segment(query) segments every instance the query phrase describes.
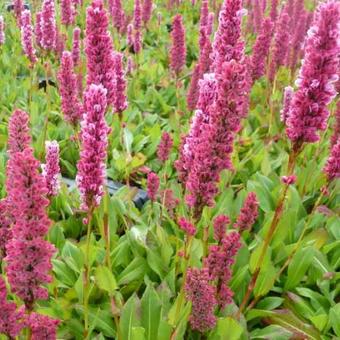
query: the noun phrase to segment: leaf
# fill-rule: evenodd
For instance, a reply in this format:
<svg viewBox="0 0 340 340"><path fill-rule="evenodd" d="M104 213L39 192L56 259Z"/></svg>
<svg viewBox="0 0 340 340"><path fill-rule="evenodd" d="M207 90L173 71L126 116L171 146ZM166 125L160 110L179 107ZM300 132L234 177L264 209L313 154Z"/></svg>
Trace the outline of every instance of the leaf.
<svg viewBox="0 0 340 340"><path fill-rule="evenodd" d="M141 300L142 320L142 325L145 329L146 333L146 339L150 340L157 339L159 323L160 322L161 302L159 298L157 293L154 288L150 283L146 289Z"/></svg>
<svg viewBox="0 0 340 340"><path fill-rule="evenodd" d="M255 297L263 296L269 292L272 288L274 284L277 273L275 267L270 263L265 266L265 267L261 268L254 290L254 293Z"/></svg>
<svg viewBox="0 0 340 340"><path fill-rule="evenodd" d="M312 262L314 254L314 247L305 247L296 252L288 268L288 275L287 280L284 287L285 290L289 290L297 286L305 274Z"/></svg>
<svg viewBox="0 0 340 340"><path fill-rule="evenodd" d="M122 336L122 339L127 340L133 340L133 327L139 327L140 325L140 321L138 318L137 314L137 310L139 307L140 302L136 294L133 294L129 299L124 305L122 311L120 320L120 324Z"/></svg>
<svg viewBox="0 0 340 340"><path fill-rule="evenodd" d="M340 302L330 309L329 315L329 319L333 329L335 333L339 338L340 336Z"/></svg>
<svg viewBox="0 0 340 340"><path fill-rule="evenodd" d="M214 340L225 340L227 335L228 340L237 340L241 338L243 331L243 329L241 325L234 319L230 317L227 317L223 318L219 318L215 329L212 333L209 339Z"/></svg>
<svg viewBox="0 0 340 340"><path fill-rule="evenodd" d="M107 267L103 266L98 266L96 269L95 275L95 279L97 284L99 288L108 292L109 293L113 293L118 287L115 278L113 274Z"/></svg>
<svg viewBox="0 0 340 340"><path fill-rule="evenodd" d="M123 271L119 276L118 279L118 284L120 285L124 285L129 283L132 281L142 279L147 269L147 265L146 261L142 258L140 257L136 257Z"/></svg>

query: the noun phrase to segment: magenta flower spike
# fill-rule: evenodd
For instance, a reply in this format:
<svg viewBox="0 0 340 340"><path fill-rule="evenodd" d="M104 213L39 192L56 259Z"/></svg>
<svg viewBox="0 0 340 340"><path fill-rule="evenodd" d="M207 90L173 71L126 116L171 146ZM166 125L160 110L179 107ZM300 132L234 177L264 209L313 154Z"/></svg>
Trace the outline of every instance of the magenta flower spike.
<svg viewBox="0 0 340 340"><path fill-rule="evenodd" d="M338 74L340 46L340 3L336 1L327 1L329 2L319 4L313 26L309 29L307 39L305 45L305 56L296 83L298 87L294 94L292 99L287 121L287 127L286 131L289 139L297 146L303 143L311 143L316 142L320 139L318 132L326 129L329 113L327 106L335 96L336 92L334 86L338 78Z"/></svg>
<svg viewBox="0 0 340 340"><path fill-rule="evenodd" d="M13 113L9 121L8 130L8 152L12 155L18 152L22 152L23 151L30 146L32 140L29 131L29 116L26 112L19 109L16 109Z"/></svg>
<svg viewBox="0 0 340 340"><path fill-rule="evenodd" d="M280 119L285 125L287 120L292 98L294 93L294 89L290 86L287 86L284 90L284 94L283 105L282 109L280 112Z"/></svg>
<svg viewBox="0 0 340 340"><path fill-rule="evenodd" d="M190 111L194 110L196 107L199 94L199 81L201 77L201 69L200 64L196 64L193 71L190 84L187 95L187 106Z"/></svg>
<svg viewBox="0 0 340 340"><path fill-rule="evenodd" d="M75 11L71 0L62 0L60 1L61 11L61 23L66 26L72 25L74 23Z"/></svg>
<svg viewBox="0 0 340 340"><path fill-rule="evenodd" d="M35 41L38 47L42 48L42 14L39 10L36 14L36 20L34 30L35 37Z"/></svg>
<svg viewBox="0 0 340 340"><path fill-rule="evenodd" d="M16 304L13 302L7 302L7 292L6 285L2 277L0 275L0 334L3 334L9 338L7 339L13 339L17 337L21 331L25 327L24 318L24 309L18 310Z"/></svg>
<svg viewBox="0 0 340 340"><path fill-rule="evenodd" d="M81 30L79 27L75 27L73 31L72 51L72 58L74 66L78 66L80 62L81 44L80 33L81 35Z"/></svg>
<svg viewBox="0 0 340 340"><path fill-rule="evenodd" d="M185 29L183 25L182 18L181 14L177 14L173 20L171 36L172 40L172 44L170 52L170 69L178 76L185 65L186 59L186 50L185 33Z"/></svg>
<svg viewBox="0 0 340 340"><path fill-rule="evenodd" d="M335 146L333 145L336 144L337 141L340 136L340 100L338 100L337 103L335 114L335 123L333 131L333 134L331 138L331 146Z"/></svg>
<svg viewBox="0 0 340 340"><path fill-rule="evenodd" d="M254 25L256 32L260 32L262 26L263 14L263 10L261 5L260 0L253 0L254 21Z"/></svg>
<svg viewBox="0 0 340 340"><path fill-rule="evenodd" d="M57 33L56 21L55 16L55 7L54 0L44 0L42 6L40 27L41 31L41 46L46 50L50 51L56 49Z"/></svg>
<svg viewBox="0 0 340 340"><path fill-rule="evenodd" d="M221 242L225 236L226 235L227 227L230 223L230 220L228 216L224 215L220 215L216 217L213 222L214 234L214 238L218 243L222 243Z"/></svg>
<svg viewBox="0 0 340 340"><path fill-rule="evenodd" d="M104 187L106 180L106 163L108 140L108 134L110 130L105 121L105 115L107 103L106 97L107 91L102 85L91 84L85 92L84 105L85 112L81 124L81 147L80 158L77 164L78 174L77 172L76 180L79 190L81 198L81 209L88 211L98 206L104 193Z"/></svg>
<svg viewBox="0 0 340 340"><path fill-rule="evenodd" d="M247 196L241 209L239 215L235 224L234 227L239 229L241 233L242 231L251 229L251 228L255 222L258 216L258 213L259 203L257 199L256 195L254 192L250 192Z"/></svg>
<svg viewBox="0 0 340 340"><path fill-rule="evenodd" d="M5 25L4 21L3 16L0 15L0 46L4 44L5 42Z"/></svg>
<svg viewBox="0 0 340 340"><path fill-rule="evenodd" d="M47 196L54 196L58 195L60 188L60 177L59 154L59 145L57 141L45 141L46 157L46 164L41 164L42 170L42 174L44 178L47 189Z"/></svg>
<svg viewBox="0 0 340 340"><path fill-rule="evenodd" d="M271 0L270 13L270 18L273 23L275 23L276 19L277 19L277 15L279 0Z"/></svg>
<svg viewBox="0 0 340 340"><path fill-rule="evenodd" d="M147 192L148 196L152 202L156 201L158 193L160 182L159 177L154 172L150 172L147 177Z"/></svg>
<svg viewBox="0 0 340 340"><path fill-rule="evenodd" d="M110 0L109 3L109 10L111 14L113 22L114 27L116 28L119 33L123 28L125 20L125 14L123 9L121 0Z"/></svg>
<svg viewBox="0 0 340 340"><path fill-rule="evenodd" d="M31 313L28 319L28 324L31 329L32 333L32 335L31 339L34 340L55 340L57 337L57 326L59 325L60 321L49 317L50 316L43 315L36 313Z"/></svg>
<svg viewBox="0 0 340 340"><path fill-rule="evenodd" d="M271 62L269 68L269 77L270 81L274 80L276 73L280 66L284 65L285 60L287 53L290 38L288 33L289 31L289 16L286 11L282 10L277 22L276 26L276 30L274 38L274 42L272 51Z"/></svg>
<svg viewBox="0 0 340 340"><path fill-rule="evenodd" d="M138 31L141 29L142 25L142 9L140 0L134 0L134 8L133 25L135 30Z"/></svg>
<svg viewBox="0 0 340 340"><path fill-rule="evenodd" d="M324 171L329 182L340 178L340 137L339 135L337 142L332 146L330 154L324 169Z"/></svg>
<svg viewBox="0 0 340 340"><path fill-rule="evenodd" d="M142 48L142 33L140 29L135 31L133 45L134 52L135 54L139 54L141 52Z"/></svg>
<svg viewBox="0 0 340 340"><path fill-rule="evenodd" d="M19 27L21 27L21 20L22 12L24 8L23 0L13 0L14 12L17 22Z"/></svg>
<svg viewBox="0 0 340 340"><path fill-rule="evenodd" d="M21 39L23 50L25 54L28 58L30 62L32 66L37 60L36 53L36 51L33 45L33 29L31 21L31 13L29 10L25 10L22 12L21 21Z"/></svg>
<svg viewBox="0 0 340 340"><path fill-rule="evenodd" d="M126 95L126 91L127 83L125 78L125 74L123 62L123 53L114 52L113 55L114 80L114 88L115 86L114 95L113 106L116 113L121 114L128 106L127 98Z"/></svg>
<svg viewBox="0 0 340 340"><path fill-rule="evenodd" d="M71 53L65 50L62 55L61 64L60 69L58 73L59 89L61 97L61 107L66 121L70 123L75 127L82 118L83 109L82 105L78 99L77 76L74 72L73 67L74 67Z"/></svg>
<svg viewBox="0 0 340 340"><path fill-rule="evenodd" d="M185 285L185 291L186 299L192 303L192 308L189 321L192 329L197 330L203 333L215 327L217 319L214 312L217 303L215 295L216 293L216 288L209 283L210 277L207 269L189 268L187 274Z"/></svg>
<svg viewBox="0 0 340 340"><path fill-rule="evenodd" d="M109 105L113 103L114 97L114 88L113 49L112 39L108 30L108 18L107 13L104 7L103 0L93 0L91 4L87 9L86 20L86 27L85 50L87 61L87 86L94 84L98 85L101 84L107 91L107 104Z"/></svg>
<svg viewBox="0 0 340 340"><path fill-rule="evenodd" d="M49 273L52 269L51 258L55 249L50 243L44 240L50 224L46 211L48 205L48 201L45 197L47 192L43 176L39 172L39 162L35 159L31 148L26 148L24 151L13 154L7 164L8 171L7 186L8 199L15 217L15 222L12 228L13 236L6 246L7 254L4 260L7 264L6 269L7 276L13 293L23 300L27 309L31 311L34 307L36 301L42 299L48 299L48 294L47 290L43 285L52 281L52 279Z"/></svg>
<svg viewBox="0 0 340 340"><path fill-rule="evenodd" d="M157 151L157 156L159 160L163 163L165 163L169 158L170 153L173 145L173 141L170 134L167 132L163 132L160 143L159 143Z"/></svg>
<svg viewBox="0 0 340 340"><path fill-rule="evenodd" d="M10 212L10 206L7 199L4 199L0 200L0 262L6 255L6 246L8 242L12 237L12 233L11 226L14 220L13 217Z"/></svg>
<svg viewBox="0 0 340 340"><path fill-rule="evenodd" d="M267 18L263 20L261 31L257 37L253 48L253 52L250 58L250 71L253 81L255 81L264 75L265 73L266 60L267 60L273 32L273 24L271 19Z"/></svg>
<svg viewBox="0 0 340 340"><path fill-rule="evenodd" d="M142 14L142 19L144 23L144 25L148 25L147 24L150 20L152 15L153 5L153 0L145 0L143 1Z"/></svg>
<svg viewBox="0 0 340 340"><path fill-rule="evenodd" d="M196 233L196 228L193 224L183 217L181 217L178 222L179 227L189 236L194 236Z"/></svg>

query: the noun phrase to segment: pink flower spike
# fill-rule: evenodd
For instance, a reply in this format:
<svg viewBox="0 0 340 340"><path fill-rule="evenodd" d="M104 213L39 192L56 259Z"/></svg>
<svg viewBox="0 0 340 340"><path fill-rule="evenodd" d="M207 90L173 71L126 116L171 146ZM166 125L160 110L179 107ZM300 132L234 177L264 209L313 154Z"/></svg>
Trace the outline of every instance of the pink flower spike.
<svg viewBox="0 0 340 340"><path fill-rule="evenodd" d="M10 212L10 206L7 199L4 199L0 200L0 262L6 255L6 246L9 241L12 237L12 233L11 226L14 220L13 217Z"/></svg>
<svg viewBox="0 0 340 340"><path fill-rule="evenodd" d="M330 182L336 179L340 178L340 137L339 135L337 143L334 144L331 150L331 152L326 164L324 171L326 175L329 182Z"/></svg>
<svg viewBox="0 0 340 340"><path fill-rule="evenodd" d="M285 125L287 120L292 98L294 93L294 89L290 86L287 86L284 90L284 97L282 110L280 112L280 119Z"/></svg>
<svg viewBox="0 0 340 340"><path fill-rule="evenodd" d="M114 27L116 28L119 33L123 28L123 27L125 20L125 14L122 5L121 0L109 0L109 8L112 18Z"/></svg>
<svg viewBox="0 0 340 340"><path fill-rule="evenodd" d="M181 14L177 14L173 19L171 36L172 40L172 44L170 52L170 67L177 77L185 65L186 59L186 52L185 33L185 29L183 25L182 18Z"/></svg>
<svg viewBox="0 0 340 340"><path fill-rule="evenodd" d="M142 19L145 25L150 21L152 15L153 5L153 0L144 0L143 4L142 13Z"/></svg>
<svg viewBox="0 0 340 340"><path fill-rule="evenodd" d="M39 314L34 312L30 315L28 320L28 324L32 331L32 335L31 339L34 340L55 340L57 337L57 326L59 325L60 321L55 319L53 319L48 316Z"/></svg>
<svg viewBox="0 0 340 340"><path fill-rule="evenodd" d="M339 58L340 48L340 3L337 1L329 1L318 6L315 18L314 23L308 32L305 44L305 51L304 60L302 64L296 84L298 88L294 94L292 99L288 117L286 130L288 138L296 145L300 145L303 143L313 143L319 141L320 138L318 132L323 131L327 128L327 122L329 115L328 105L337 94L334 87L338 77Z"/></svg>
<svg viewBox="0 0 340 340"><path fill-rule="evenodd" d="M42 46L42 13L38 11L36 14L36 20L34 30L35 35L35 39L37 46L41 48Z"/></svg>
<svg viewBox="0 0 340 340"><path fill-rule="evenodd" d="M81 124L81 147L80 158L77 164L78 174L77 172L76 180L79 190L81 198L81 209L87 211L98 206L104 193L104 187L106 180L106 163L108 140L108 134L110 130L105 121L105 114L107 103L106 97L107 91L102 85L96 85L92 84L85 92L84 105L85 112Z"/></svg>
<svg viewBox="0 0 340 340"><path fill-rule="evenodd" d="M55 50L56 46L57 36L57 31L55 15L55 9L54 0L44 0L42 6L40 27L41 31L41 46L46 50Z"/></svg>
<svg viewBox="0 0 340 340"><path fill-rule="evenodd" d="M220 215L216 217L213 222L214 232L214 239L219 242L221 242L223 238L224 238L226 234L227 226L230 222L230 220L228 216L224 215Z"/></svg>
<svg viewBox="0 0 340 340"><path fill-rule="evenodd" d="M81 35L81 30L79 27L75 27L73 31L72 51L72 57L74 66L78 66L78 65L80 62L81 44L80 33Z"/></svg>
<svg viewBox="0 0 340 340"><path fill-rule="evenodd" d="M33 29L31 21L31 13L29 10L25 10L22 12L21 21L21 40L23 49L25 54L28 58L30 60L31 64L34 64L37 60L35 48L33 46Z"/></svg>
<svg viewBox="0 0 340 340"><path fill-rule="evenodd" d="M45 141L46 153L46 164L41 164L42 170L42 174L45 180L46 185L47 189L47 194L50 196L57 196L60 189L60 177L59 154L59 145L57 141Z"/></svg>
<svg viewBox="0 0 340 340"><path fill-rule="evenodd" d="M5 42L5 25L4 21L3 16L0 15L0 46L4 44Z"/></svg>
<svg viewBox="0 0 340 340"><path fill-rule="evenodd" d="M59 89L61 97L61 107L66 121L70 123L75 127L82 118L83 108L78 98L78 92L77 83L78 85L77 75L74 73L73 66L72 54L68 51L64 51L62 55L61 64L60 69L58 73Z"/></svg>
<svg viewBox="0 0 340 340"><path fill-rule="evenodd" d="M282 176L281 179L282 182L287 185L291 185L295 183L297 178L296 177L295 175L292 175L288 176Z"/></svg>
<svg viewBox="0 0 340 340"><path fill-rule="evenodd" d="M183 217L181 217L178 222L179 227L188 235L190 236L194 236L196 233L196 227L186 219Z"/></svg>
<svg viewBox="0 0 340 340"><path fill-rule="evenodd" d="M254 192L250 192L247 196L241 209L238 217L236 222L234 226L240 230L240 232L251 229L251 228L255 222L258 216L258 213L259 203L257 199L256 195Z"/></svg>
<svg viewBox="0 0 340 340"><path fill-rule="evenodd" d="M125 77L123 62L123 53L113 52L114 83L115 89L114 94L113 107L114 105L115 112L121 114L128 106L126 94L126 90L127 84Z"/></svg>
<svg viewBox="0 0 340 340"><path fill-rule="evenodd" d="M170 153L173 145L173 141L170 134L166 132L163 132L160 143L159 143L157 151L157 156L160 161L164 163L168 160L169 156Z"/></svg>
<svg viewBox="0 0 340 340"><path fill-rule="evenodd" d="M75 11L71 0L61 0L60 4L61 8L61 23L66 26L72 25L74 22Z"/></svg>
<svg viewBox="0 0 340 340"><path fill-rule="evenodd" d="M147 192L148 196L152 202L156 201L160 183L159 178L154 172L150 172L147 177Z"/></svg>
<svg viewBox="0 0 340 340"><path fill-rule="evenodd" d="M134 0L134 10L133 25L135 30L137 31L141 29L142 25L142 11L141 4L140 0Z"/></svg>

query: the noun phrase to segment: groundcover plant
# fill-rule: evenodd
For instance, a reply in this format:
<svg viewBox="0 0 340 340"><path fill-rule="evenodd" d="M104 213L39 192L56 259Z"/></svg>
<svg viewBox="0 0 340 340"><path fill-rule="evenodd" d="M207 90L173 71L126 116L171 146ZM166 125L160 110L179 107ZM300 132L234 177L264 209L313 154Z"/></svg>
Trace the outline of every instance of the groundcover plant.
<svg viewBox="0 0 340 340"><path fill-rule="evenodd" d="M271 339L340 339L340 105L338 93L340 86L340 2L335 0L63 0L1 0L0 8L0 339L78 339L157 340L208 339L216 340Z"/></svg>

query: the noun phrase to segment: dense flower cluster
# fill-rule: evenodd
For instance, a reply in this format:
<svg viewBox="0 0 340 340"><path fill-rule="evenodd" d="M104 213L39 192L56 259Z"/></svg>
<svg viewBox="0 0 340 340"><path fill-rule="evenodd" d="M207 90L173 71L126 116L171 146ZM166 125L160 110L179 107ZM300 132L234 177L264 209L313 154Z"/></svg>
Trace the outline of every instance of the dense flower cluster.
<svg viewBox="0 0 340 340"><path fill-rule="evenodd" d="M24 319L24 309L17 310L17 305L13 302L7 302L7 291L5 283L0 275L0 334L4 334L10 339L16 338L21 331L25 326Z"/></svg>
<svg viewBox="0 0 340 340"><path fill-rule="evenodd" d="M258 216L258 211L259 203L257 199L256 195L254 192L250 192L247 196L245 200L244 204L240 211L240 213L234 226L240 230L240 232L247 230L251 228L255 222Z"/></svg>
<svg viewBox="0 0 340 340"><path fill-rule="evenodd" d="M80 61L81 43L80 37L81 31L82 30L78 27L75 27L73 31L72 53L72 58L74 66L76 66L78 65Z"/></svg>
<svg viewBox="0 0 340 340"><path fill-rule="evenodd" d="M101 84L107 91L107 104L109 105L113 103L114 99L114 94L115 88L114 83L113 54L113 49L112 40L108 28L108 18L107 13L104 7L103 0L93 0L91 6L87 7L86 22L86 28L85 49L87 60L87 86L94 84L98 85Z"/></svg>
<svg viewBox="0 0 340 340"><path fill-rule="evenodd" d="M57 32L55 16L55 7L54 0L44 0L42 6L40 25L41 37L41 46L46 50L50 51L56 49Z"/></svg>
<svg viewBox="0 0 340 340"><path fill-rule="evenodd" d="M41 11L37 11L36 16L36 20L34 28L35 40L37 46L41 48L42 46L42 13Z"/></svg>
<svg viewBox="0 0 340 340"><path fill-rule="evenodd" d="M109 3L109 8L112 18L114 27L119 31L121 31L123 27L125 19L125 14L122 5L121 0L110 0Z"/></svg>
<svg viewBox="0 0 340 340"><path fill-rule="evenodd" d="M161 192L162 200L162 202L167 210L170 216L173 217L174 215L174 211L177 206L179 203L179 199L174 196L173 190L169 189L165 189L165 190Z"/></svg>
<svg viewBox="0 0 340 340"><path fill-rule="evenodd" d="M218 242L220 243L226 234L227 226L230 222L230 220L228 216L224 215L220 215L216 217L213 222L214 232L214 239Z"/></svg>
<svg viewBox="0 0 340 340"><path fill-rule="evenodd" d="M84 101L85 101L84 108L85 112L81 124L81 146L80 159L77 164L78 171L76 180L81 196L82 203L81 208L85 210L89 210L99 205L104 192L104 186L106 179L106 168L105 163L107 155L108 135L110 130L107 125L105 119L105 114L107 102L106 99L107 90L101 85L96 85L92 84L86 91Z"/></svg>
<svg viewBox="0 0 340 340"><path fill-rule="evenodd" d="M266 62L268 55L269 50L272 37L273 26L273 22L268 18L263 21L260 33L259 34L254 45L252 55L250 59L250 71L253 81L258 79L265 74L265 70Z"/></svg>
<svg viewBox="0 0 340 340"><path fill-rule="evenodd" d="M61 10L61 20L62 24L67 25L72 25L74 22L74 18L75 12L73 6L73 4L71 0L61 0L60 4Z"/></svg>
<svg viewBox="0 0 340 340"><path fill-rule="evenodd" d="M287 135L292 142L297 144L305 142L312 143L319 140L318 130L325 130L329 113L327 106L336 94L334 87L334 83L338 78L338 71L340 46L340 3L336 1L331 1L319 5L313 26L309 29L306 41L304 62L301 68L297 82L298 88L293 96L287 120Z"/></svg>
<svg viewBox="0 0 340 340"><path fill-rule="evenodd" d="M46 164L41 164L42 170L42 174L44 177L47 190L47 194L50 196L56 196L60 189L60 180L59 151L59 145L57 141L45 141L46 155Z"/></svg>
<svg viewBox="0 0 340 340"><path fill-rule="evenodd" d="M115 52L113 54L114 82L114 93L113 104L115 112L120 114L127 108L128 104L126 96L126 88L127 86L126 82L124 69L123 64L123 56L121 53Z"/></svg>
<svg viewBox="0 0 340 340"><path fill-rule="evenodd" d="M150 172L147 177L147 193L150 200L154 202L155 201L156 201L158 193L160 183L159 178L154 172Z"/></svg>
<svg viewBox="0 0 340 340"><path fill-rule="evenodd" d="M160 161L164 163L165 162L167 161L173 145L173 141L170 134L167 132L163 132L160 143L159 143L157 151L157 156Z"/></svg>
<svg viewBox="0 0 340 340"><path fill-rule="evenodd" d="M290 86L286 86L288 87L285 87L284 92L283 106L281 111L280 112L280 118L283 123L286 123L288 115L290 108L291 101L294 93L294 89Z"/></svg>
<svg viewBox="0 0 340 340"><path fill-rule="evenodd" d="M56 339L57 331L57 327L59 323L59 320L53 319L47 316L38 314L39 313L33 313L29 316L28 323L32 331L32 335L31 339L34 340L54 340Z"/></svg>
<svg viewBox="0 0 340 340"><path fill-rule="evenodd" d="M33 28L31 22L31 13L29 10L25 10L22 12L21 21L21 37L22 45L24 52L32 64L34 64L37 60L36 53L35 49L33 45Z"/></svg>
<svg viewBox="0 0 340 340"><path fill-rule="evenodd" d="M39 162L35 159L31 148L26 148L24 151L15 153L8 162L7 166L10 170L8 171L7 186L8 199L10 202L15 222L13 226L13 238L7 243L7 255L5 259L7 265L6 270L8 279L11 285L12 291L25 302L26 308L31 310L36 300L42 299L46 299L48 296L47 290L41 286L51 281L49 273L52 267L51 262L51 257L54 251L54 247L44 239L49 227L50 223L46 213L46 208L49 201L45 198L46 192L44 180L38 170L40 166Z"/></svg>
<svg viewBox="0 0 340 340"><path fill-rule="evenodd" d="M58 74L59 88L60 93L61 97L61 106L65 119L73 125L76 125L80 120L82 116L83 109L82 105L79 100L78 96L77 83L77 76L74 72L74 66L71 52L64 51L62 55L61 64L60 69Z"/></svg>
<svg viewBox="0 0 340 340"><path fill-rule="evenodd" d="M192 305L192 309L190 319L190 324L193 330L197 330L203 333L204 332L211 329L215 326L217 320L214 314L216 303L215 294L216 290L214 286L210 285L209 281L210 277L207 269L203 269L189 268L187 274L187 278L185 284L185 292L187 300L191 301Z"/></svg>
<svg viewBox="0 0 340 340"><path fill-rule="evenodd" d="M336 143L340 136L340 100L338 100L336 109L335 114L335 124L333 129L333 133L331 139L331 145L332 147Z"/></svg>
<svg viewBox="0 0 340 340"><path fill-rule="evenodd" d="M14 220L10 213L10 207L7 200L6 199L2 199L1 201L0 199L0 262L4 256L5 258L6 252L6 246L8 242L12 237L12 233L11 226Z"/></svg>
<svg viewBox="0 0 340 340"><path fill-rule="evenodd" d="M183 25L182 17L179 13L173 19L171 36L172 40L172 44L170 54L170 67L173 72L178 76L185 64L186 60L186 48L185 33L185 29Z"/></svg>
<svg viewBox="0 0 340 340"><path fill-rule="evenodd" d="M338 139L337 143L335 143L331 149L331 152L326 164L324 171L326 175L329 182L335 179L336 179L340 178L340 137L338 137Z"/></svg>
<svg viewBox="0 0 340 340"><path fill-rule="evenodd" d="M179 227L188 235L193 236L196 234L196 227L186 219L183 217L181 217L178 222Z"/></svg>
<svg viewBox="0 0 340 340"><path fill-rule="evenodd" d="M153 0L144 0L143 2L142 15L142 19L145 25L146 24L149 22L149 21L152 15L153 5Z"/></svg>

